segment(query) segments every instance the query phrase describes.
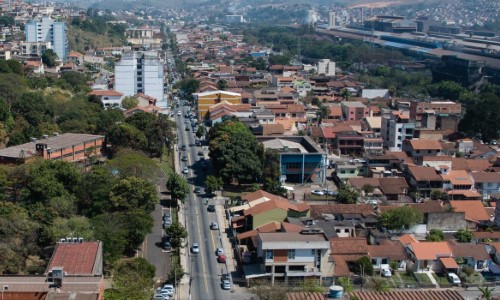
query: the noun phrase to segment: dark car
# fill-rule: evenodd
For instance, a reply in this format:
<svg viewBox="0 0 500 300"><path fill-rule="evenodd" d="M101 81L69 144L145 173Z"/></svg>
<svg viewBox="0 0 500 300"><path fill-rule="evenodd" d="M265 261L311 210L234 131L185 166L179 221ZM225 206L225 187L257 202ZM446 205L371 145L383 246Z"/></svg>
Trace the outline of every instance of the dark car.
<svg viewBox="0 0 500 300"><path fill-rule="evenodd" d="M184 162L186 162L188 160L187 157L188 156L183 156L181 160Z"/></svg>
<svg viewBox="0 0 500 300"><path fill-rule="evenodd" d="M194 190L194 193L197 194L201 193L201 189L198 187L197 186Z"/></svg>
<svg viewBox="0 0 500 300"><path fill-rule="evenodd" d="M181 151L185 151L187 149L186 145L182 145L181 147Z"/></svg>
<svg viewBox="0 0 500 300"><path fill-rule="evenodd" d="M204 156L204 153L202 151L198 151L197 154L199 156Z"/></svg>
<svg viewBox="0 0 500 300"><path fill-rule="evenodd" d="M215 212L215 205L208 205L207 210L209 212Z"/></svg>
<svg viewBox="0 0 500 300"><path fill-rule="evenodd" d="M187 127L186 126L185 131L190 131L190 129L191 128Z"/></svg>

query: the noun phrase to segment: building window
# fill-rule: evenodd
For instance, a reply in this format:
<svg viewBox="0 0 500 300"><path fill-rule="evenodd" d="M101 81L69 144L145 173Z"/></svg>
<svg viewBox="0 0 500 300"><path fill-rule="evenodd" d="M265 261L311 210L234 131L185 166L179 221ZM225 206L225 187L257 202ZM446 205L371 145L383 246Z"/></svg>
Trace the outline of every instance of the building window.
<svg viewBox="0 0 500 300"><path fill-rule="evenodd" d="M274 255L273 250L267 250L266 253L266 259L271 259L271 261L274 257Z"/></svg>
<svg viewBox="0 0 500 300"><path fill-rule="evenodd" d="M289 250L288 251L288 259L295 259L295 249L291 249Z"/></svg>

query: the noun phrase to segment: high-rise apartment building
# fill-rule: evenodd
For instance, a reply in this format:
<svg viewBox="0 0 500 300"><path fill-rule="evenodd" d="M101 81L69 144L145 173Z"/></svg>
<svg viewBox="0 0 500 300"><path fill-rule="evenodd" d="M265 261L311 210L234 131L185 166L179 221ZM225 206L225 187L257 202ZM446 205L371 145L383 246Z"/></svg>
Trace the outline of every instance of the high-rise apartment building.
<svg viewBox="0 0 500 300"><path fill-rule="evenodd" d="M156 98L157 102L164 102L164 84L163 63L158 57L158 53L155 51L148 51L146 52L127 52L123 53L120 61L115 66L115 90L120 92L127 96L132 96L138 93L142 93L149 96Z"/></svg>
<svg viewBox="0 0 500 300"><path fill-rule="evenodd" d="M57 22L50 18L46 16L39 20L32 20L28 22L25 26L25 30L26 42L32 43L43 42L50 42L52 45L52 49L58 56L61 60L65 60L67 56L68 52L68 47L66 27L64 22Z"/></svg>
<svg viewBox="0 0 500 300"><path fill-rule="evenodd" d="M413 139L415 127L415 123L413 119L412 121L407 114L390 114L382 117L381 130L381 135L383 139L384 145L390 151L402 151L402 145L404 140L409 140Z"/></svg>

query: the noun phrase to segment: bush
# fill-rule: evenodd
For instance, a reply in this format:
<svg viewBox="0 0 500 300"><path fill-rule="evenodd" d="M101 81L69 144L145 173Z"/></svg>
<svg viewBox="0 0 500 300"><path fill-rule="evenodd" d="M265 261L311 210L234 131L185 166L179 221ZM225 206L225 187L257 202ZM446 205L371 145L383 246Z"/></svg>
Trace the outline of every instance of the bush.
<svg viewBox="0 0 500 300"><path fill-rule="evenodd" d="M355 269L354 272L361 275L364 270L364 275L372 276L374 272L373 266L370 259L366 256L364 256L362 257L356 261L355 265Z"/></svg>

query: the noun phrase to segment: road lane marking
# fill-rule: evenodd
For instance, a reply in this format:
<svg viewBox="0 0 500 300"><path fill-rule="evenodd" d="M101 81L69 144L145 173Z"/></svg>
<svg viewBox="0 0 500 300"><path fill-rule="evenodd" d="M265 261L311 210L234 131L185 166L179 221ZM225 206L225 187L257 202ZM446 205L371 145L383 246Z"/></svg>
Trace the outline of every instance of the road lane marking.
<svg viewBox="0 0 500 300"><path fill-rule="evenodd" d="M202 263L203 275L205 287L206 292L208 295L208 289L207 276L205 268L203 251L200 251ZM200 239L201 237L201 231L202 233L200 226L199 214L196 205L195 207L195 211L196 219L198 227L198 233Z"/></svg>

